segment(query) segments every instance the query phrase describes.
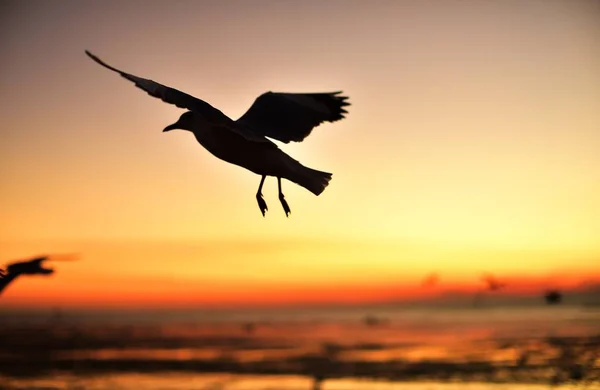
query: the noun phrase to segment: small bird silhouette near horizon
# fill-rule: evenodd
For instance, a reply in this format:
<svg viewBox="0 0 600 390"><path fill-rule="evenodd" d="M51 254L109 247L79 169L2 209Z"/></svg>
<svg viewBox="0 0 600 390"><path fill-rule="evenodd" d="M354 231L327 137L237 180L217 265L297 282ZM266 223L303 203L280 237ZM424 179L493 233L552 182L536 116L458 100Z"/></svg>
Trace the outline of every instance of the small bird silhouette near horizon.
<svg viewBox="0 0 600 390"><path fill-rule="evenodd" d="M502 281L501 281L495 276L489 273L482 275L482 279L487 285L487 289L490 291L498 291L505 288L508 284Z"/></svg>
<svg viewBox="0 0 600 390"><path fill-rule="evenodd" d="M164 128L163 132L177 129L191 131L199 143L214 156L229 163L243 167L261 176L256 198L263 218L268 208L262 194L262 188L267 175L277 177L278 187L278 196L287 217L292 212L282 191L281 179L284 178L297 184L318 196L324 191L332 177L331 173L308 168L282 151L270 138L286 143L303 141L315 128L324 122L335 122L345 118L348 97L340 95L342 91L325 93L293 93L267 92L257 97L251 107L238 120L233 120L208 103L181 91L122 71L109 65L87 50L86 54L97 63L117 73L154 97L188 111L182 114L178 121Z"/></svg>

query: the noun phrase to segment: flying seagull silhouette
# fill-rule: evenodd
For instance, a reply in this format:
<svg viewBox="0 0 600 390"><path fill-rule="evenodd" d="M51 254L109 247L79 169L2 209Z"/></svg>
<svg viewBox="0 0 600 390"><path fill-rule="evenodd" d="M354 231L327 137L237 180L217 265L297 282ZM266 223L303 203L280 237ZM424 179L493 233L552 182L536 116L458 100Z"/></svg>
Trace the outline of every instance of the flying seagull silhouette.
<svg viewBox="0 0 600 390"><path fill-rule="evenodd" d="M8 265L5 270L0 269L0 294L12 282L22 275L50 275L54 273L54 269L50 268L45 268L42 263L46 261L67 261L76 260L78 256L70 255L44 255L21 261L14 262Z"/></svg>
<svg viewBox="0 0 600 390"><path fill-rule="evenodd" d="M350 105L341 91L328 93L281 93L267 92L259 96L245 114L235 121L204 101L168 86L124 72L105 63L86 49L85 53L97 63L117 73L154 97L188 110L182 114L177 122L166 127L163 132L178 129L191 131L198 142L212 154L222 160L245 168L261 176L256 198L263 217L268 209L262 195L262 189L266 176L277 177L279 198L287 217L291 211L282 191L281 179L285 178L305 188L317 196L322 193L329 183L333 174L306 167L282 151L268 137L287 143L291 141L300 142L308 136L314 128L324 122L333 122L343 119L347 113L345 107Z"/></svg>

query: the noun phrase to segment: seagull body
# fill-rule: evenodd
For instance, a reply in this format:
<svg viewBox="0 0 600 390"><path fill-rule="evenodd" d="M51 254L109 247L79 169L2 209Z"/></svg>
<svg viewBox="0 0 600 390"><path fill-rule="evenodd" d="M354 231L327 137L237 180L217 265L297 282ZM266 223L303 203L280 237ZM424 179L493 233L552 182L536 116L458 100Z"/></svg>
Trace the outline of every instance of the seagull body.
<svg viewBox="0 0 600 390"><path fill-rule="evenodd" d="M228 130L227 126L212 125L206 126L202 118L192 112L187 112L183 125L179 120L177 126L185 126L188 122L190 129L183 128L192 131L197 141L214 156L229 163L243 167L259 175L272 176L284 178L302 186L317 195L323 191L331 178L331 174L307 168L277 147L277 145L267 139L261 142L250 141ZM167 127L165 131L175 129Z"/></svg>
<svg viewBox="0 0 600 390"><path fill-rule="evenodd" d="M281 190L281 178L287 179L305 188L316 195L322 194L331 179L331 173L315 170L305 166L285 153L268 137L287 143L291 141L300 142L310 134L313 128L326 121L333 122L343 119L347 112L344 107L350 105L346 101L347 97L338 95L342 92L324 93L280 93L268 92L260 95L246 113L237 120L233 120L211 105L199 99L185 93L150 80L132 75L110 66L86 50L86 54L96 62L124 77L149 94L166 102L188 110L182 114L177 122L166 127L163 132L179 129L191 131L198 142L214 156L229 163L242 167L262 176L256 198L263 216L268 209L261 192L266 176L278 177L279 198L287 216L291 211Z"/></svg>

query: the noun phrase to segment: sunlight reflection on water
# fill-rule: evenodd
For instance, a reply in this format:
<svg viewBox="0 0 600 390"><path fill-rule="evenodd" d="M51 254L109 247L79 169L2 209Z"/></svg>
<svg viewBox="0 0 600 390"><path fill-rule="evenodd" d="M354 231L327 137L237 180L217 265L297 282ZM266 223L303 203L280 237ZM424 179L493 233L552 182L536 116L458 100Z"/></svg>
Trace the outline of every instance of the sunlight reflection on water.
<svg viewBox="0 0 600 390"><path fill-rule="evenodd" d="M165 373L160 375L130 374L118 374L86 379L69 376L61 376L50 379L41 379L22 381L5 379L8 386L6 390L72 390L76 389L89 390L123 390L128 389L151 390L307 390L312 389L312 381L306 378L291 376L253 376L231 375L186 375ZM414 382L392 382L361 380L329 380L322 386L322 390L547 390L549 385L511 384ZM575 386L554 386L554 390L562 390L575 389ZM596 389L599 387L589 387L589 389Z"/></svg>
<svg viewBox="0 0 600 390"><path fill-rule="evenodd" d="M571 347L588 341L600 349L600 313L572 309L542 310L518 308L498 310L412 311L375 312L388 320L375 326L367 324L355 313L319 318L317 312L313 318L267 319L257 315L230 322L223 320L174 322L168 318L150 322L65 321L60 323L4 323L0 335L0 372L8 373L26 368L28 377L46 368L46 377L19 379L18 375L0 378L0 389L88 390L115 389L160 389L239 390L312 389L312 375L325 375L323 390L376 389L454 390L459 389L545 389L554 373L554 360ZM385 382L389 380L440 380L446 382ZM260 317L249 332L245 322ZM514 383L502 385L482 384L475 381ZM600 361L586 360L600 369ZM210 372L230 373L217 375L197 374ZM547 383L539 387L522 383ZM349 378L382 378L377 381ZM467 379L474 382L448 383Z"/></svg>

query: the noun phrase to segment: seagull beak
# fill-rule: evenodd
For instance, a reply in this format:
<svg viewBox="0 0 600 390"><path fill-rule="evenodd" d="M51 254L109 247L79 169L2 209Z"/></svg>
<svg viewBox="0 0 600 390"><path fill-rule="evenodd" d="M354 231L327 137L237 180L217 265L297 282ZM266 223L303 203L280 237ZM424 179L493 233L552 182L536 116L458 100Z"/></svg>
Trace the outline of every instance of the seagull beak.
<svg viewBox="0 0 600 390"><path fill-rule="evenodd" d="M179 129L178 125L179 124L176 123L172 124L164 128L163 131L164 132L170 131L175 129Z"/></svg>

